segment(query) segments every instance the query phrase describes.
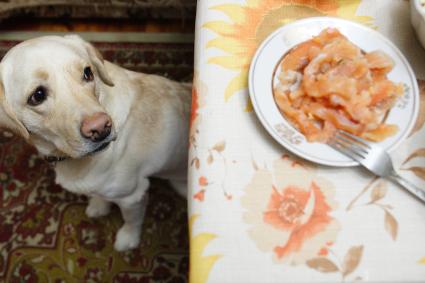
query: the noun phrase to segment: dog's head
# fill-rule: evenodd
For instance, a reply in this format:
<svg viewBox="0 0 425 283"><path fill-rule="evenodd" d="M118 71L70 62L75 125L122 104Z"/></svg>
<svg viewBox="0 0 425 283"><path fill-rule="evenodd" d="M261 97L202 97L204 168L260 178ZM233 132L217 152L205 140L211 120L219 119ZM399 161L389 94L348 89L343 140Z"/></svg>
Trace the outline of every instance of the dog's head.
<svg viewBox="0 0 425 283"><path fill-rule="evenodd" d="M112 87L113 83L105 67L104 62L99 52L91 45L76 35L62 37L54 36L41 37L23 42L12 48L5 56L0 64L0 125L8 127L21 135L37 147L41 154L63 157L79 158L98 151L106 147L115 137L113 121L99 102L99 98L106 87Z"/></svg>

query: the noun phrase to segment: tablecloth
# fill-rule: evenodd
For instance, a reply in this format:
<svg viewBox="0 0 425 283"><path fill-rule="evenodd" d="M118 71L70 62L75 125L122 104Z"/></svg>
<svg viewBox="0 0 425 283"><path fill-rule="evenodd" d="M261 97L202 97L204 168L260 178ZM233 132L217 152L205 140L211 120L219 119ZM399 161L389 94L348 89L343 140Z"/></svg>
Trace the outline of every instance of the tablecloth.
<svg viewBox="0 0 425 283"><path fill-rule="evenodd" d="M190 235L190 283L257 282L425 282L425 206L396 185L384 179L377 178L360 168L335 168L316 165L293 156L266 133L251 107L247 87L247 76L251 59L257 47L276 28L300 18L325 15L345 18L371 27L382 33L397 45L410 62L417 77L421 93L420 113L413 132L392 155L397 171L421 188L425 187L425 51L418 42L410 23L409 1L397 0L204 0L198 1L196 30L195 65L190 141L189 197ZM307 214L306 207L312 193L315 197L313 206L310 201Z"/></svg>

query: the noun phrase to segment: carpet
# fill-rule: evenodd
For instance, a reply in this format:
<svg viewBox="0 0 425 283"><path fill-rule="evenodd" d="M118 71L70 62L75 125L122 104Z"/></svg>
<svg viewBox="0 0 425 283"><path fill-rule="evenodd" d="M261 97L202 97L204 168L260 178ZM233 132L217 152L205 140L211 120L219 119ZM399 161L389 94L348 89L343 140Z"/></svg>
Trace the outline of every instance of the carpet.
<svg viewBox="0 0 425 283"><path fill-rule="evenodd" d="M143 227L141 243L138 249L120 254L112 249L116 232L122 224L121 214L115 206L109 216L91 220L85 216L84 212L87 201L86 197L68 193L54 182L54 170L37 153L35 149L7 130L1 129L0 134L0 282L15 283L19 282L64 283L82 282L93 283L147 283L151 282L180 283L187 282L188 262L188 236L186 201L174 192L166 181L153 179L149 192L149 200ZM105 40L95 43L106 59L133 70L165 75L171 78L188 81L192 78L193 47L191 43L160 39L155 42L106 42ZM21 40L8 36L0 37L0 56Z"/></svg>

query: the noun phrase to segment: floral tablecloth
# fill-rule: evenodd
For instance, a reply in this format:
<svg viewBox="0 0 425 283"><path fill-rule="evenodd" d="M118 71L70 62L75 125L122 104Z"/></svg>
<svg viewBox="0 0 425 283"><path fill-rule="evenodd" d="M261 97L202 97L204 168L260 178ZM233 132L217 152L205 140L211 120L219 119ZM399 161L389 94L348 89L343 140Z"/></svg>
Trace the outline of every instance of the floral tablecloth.
<svg viewBox="0 0 425 283"><path fill-rule="evenodd" d="M300 18L325 15L345 18L374 28L392 40L401 50L410 62L416 74L421 90L420 114L415 127L409 137L392 156L398 172L420 187L425 187L425 51L416 39L410 23L409 2L400 0L198 0L196 35L195 76L194 81L190 144L190 246L190 280L194 283L258 282L425 282L425 206L393 183L377 178L360 168L332 168L312 164L291 155L267 134L257 119L248 98L247 75L251 59L260 42L276 28Z"/></svg>

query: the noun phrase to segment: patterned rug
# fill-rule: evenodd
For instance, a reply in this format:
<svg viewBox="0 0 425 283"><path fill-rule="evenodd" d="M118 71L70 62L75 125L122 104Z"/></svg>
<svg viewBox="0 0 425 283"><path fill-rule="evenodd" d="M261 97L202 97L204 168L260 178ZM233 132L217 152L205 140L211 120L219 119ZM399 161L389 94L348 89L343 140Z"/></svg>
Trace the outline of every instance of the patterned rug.
<svg viewBox="0 0 425 283"><path fill-rule="evenodd" d="M109 216L97 219L89 219L84 214L87 198L68 193L54 183L54 172L47 163L38 156L34 148L26 144L23 140L6 130L0 130L0 282L13 283L33 282L48 283L78 282L103 283L147 283L151 282L180 283L187 282L188 260L187 218L186 201L177 195L164 180L153 180L149 193L149 201L143 228L141 243L138 249L130 252L120 253L113 250L114 235L123 223L118 208L114 207ZM192 75L193 50L191 44L155 43L102 43L95 44L108 60L134 70L167 75L178 80L190 80ZM0 41L0 52L2 56L17 41Z"/></svg>
<svg viewBox="0 0 425 283"><path fill-rule="evenodd" d="M140 72L159 74L180 81L191 81L193 72L193 43L189 42L176 43L168 42L150 43L152 42L131 42L127 43L117 42L94 42L94 46L101 52L105 59L128 69ZM0 34L0 59L13 46L20 42L16 40L1 40Z"/></svg>

